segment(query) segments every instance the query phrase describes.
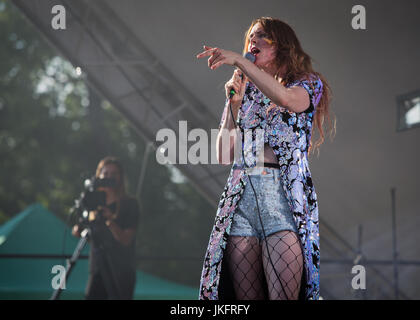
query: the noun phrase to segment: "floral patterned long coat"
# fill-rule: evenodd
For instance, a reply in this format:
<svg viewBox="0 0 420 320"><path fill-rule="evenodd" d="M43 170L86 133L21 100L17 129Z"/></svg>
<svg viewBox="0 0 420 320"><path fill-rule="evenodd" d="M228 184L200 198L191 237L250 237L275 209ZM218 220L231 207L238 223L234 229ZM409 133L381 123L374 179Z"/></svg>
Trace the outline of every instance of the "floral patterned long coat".
<svg viewBox="0 0 420 320"><path fill-rule="evenodd" d="M304 258L303 274L299 299L319 299L319 271L320 265L319 226L317 198L310 173L307 154L310 140L314 115L322 94L323 85L321 79L312 73L308 78L301 79L285 86L287 87L300 86L308 91L310 99L310 106L304 111L300 113L294 113L280 106L276 106L266 113L267 109L273 103L252 83L248 81L237 121L241 131L244 153L256 157L256 148L258 136L262 139L261 135L252 135L251 143L244 143L244 129L263 129L264 143L268 143L272 148L280 165L281 175L280 180L294 218L298 231ZM223 257L228 239L233 216L244 189L247 181L244 170L234 165L231 169L226 185L220 199L216 216L205 256L200 283L199 299L225 299L234 298L232 283L227 271L226 263L223 264ZM220 125L224 120L229 109L226 105ZM245 155L246 166L252 166Z"/></svg>

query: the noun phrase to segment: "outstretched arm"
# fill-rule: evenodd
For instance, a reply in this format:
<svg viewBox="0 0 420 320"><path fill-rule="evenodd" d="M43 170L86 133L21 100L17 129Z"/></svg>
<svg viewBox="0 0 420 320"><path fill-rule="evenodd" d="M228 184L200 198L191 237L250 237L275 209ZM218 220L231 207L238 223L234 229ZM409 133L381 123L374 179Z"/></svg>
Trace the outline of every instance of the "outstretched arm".
<svg viewBox="0 0 420 320"><path fill-rule="evenodd" d="M295 87L287 88L275 79L271 75L260 69L256 65L239 54L231 51L213 47L204 46L205 51L198 54L196 58L201 58L209 56L208 63L209 68L214 70L225 64L238 67L274 104L282 106L293 112L299 113L304 111L310 106L309 96L308 92L302 87Z"/></svg>

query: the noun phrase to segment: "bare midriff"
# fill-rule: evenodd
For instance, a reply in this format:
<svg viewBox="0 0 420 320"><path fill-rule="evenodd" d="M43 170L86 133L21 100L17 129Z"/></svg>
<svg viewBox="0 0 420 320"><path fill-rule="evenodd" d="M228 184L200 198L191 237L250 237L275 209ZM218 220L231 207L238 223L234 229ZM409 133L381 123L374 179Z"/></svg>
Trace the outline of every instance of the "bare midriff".
<svg viewBox="0 0 420 320"><path fill-rule="evenodd" d="M264 162L267 163L273 163L278 164L278 162L277 158L274 153L273 149L268 145L270 144L265 144L264 147Z"/></svg>

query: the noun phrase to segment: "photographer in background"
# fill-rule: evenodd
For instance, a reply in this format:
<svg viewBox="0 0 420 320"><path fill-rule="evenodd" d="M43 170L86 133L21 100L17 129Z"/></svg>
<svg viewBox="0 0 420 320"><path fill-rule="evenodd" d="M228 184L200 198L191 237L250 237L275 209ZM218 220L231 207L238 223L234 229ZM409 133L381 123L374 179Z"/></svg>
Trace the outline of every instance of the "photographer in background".
<svg viewBox="0 0 420 320"><path fill-rule="evenodd" d="M111 179L113 187L98 187L97 191L103 191L106 195L106 205L89 212L88 224L91 231L89 239L91 249L89 259L89 276L85 296L87 300L98 299L121 299L128 300L133 298L134 288L136 279L135 254L135 243L139 214L138 204L135 198L127 196L125 190L123 166L115 157L106 157L99 162L95 175L95 179ZM73 226L72 234L79 238L84 227L77 224Z"/></svg>

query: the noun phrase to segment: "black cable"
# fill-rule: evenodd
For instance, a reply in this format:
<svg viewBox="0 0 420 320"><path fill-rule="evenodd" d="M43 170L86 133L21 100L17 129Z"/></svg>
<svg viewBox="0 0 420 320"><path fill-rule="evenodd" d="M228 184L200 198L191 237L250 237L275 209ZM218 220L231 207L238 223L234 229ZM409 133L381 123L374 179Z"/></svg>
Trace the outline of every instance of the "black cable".
<svg viewBox="0 0 420 320"><path fill-rule="evenodd" d="M272 261L270 253L268 246L268 242L266 240L266 235L261 216L259 208L257 195L252 183L250 176L247 174L246 169L247 166L245 161L244 152L242 145L242 141L241 140L242 161L243 159L244 168L244 172L246 176L247 176L253 190L257 206L259 220L262 228L264 239L266 246L268 257L274 272L275 272L277 278L286 297L288 301L289 299L277 272ZM231 98L229 98L229 106L233 123L236 130L237 126L234 120L232 108L231 103ZM244 134L241 135L244 137Z"/></svg>

